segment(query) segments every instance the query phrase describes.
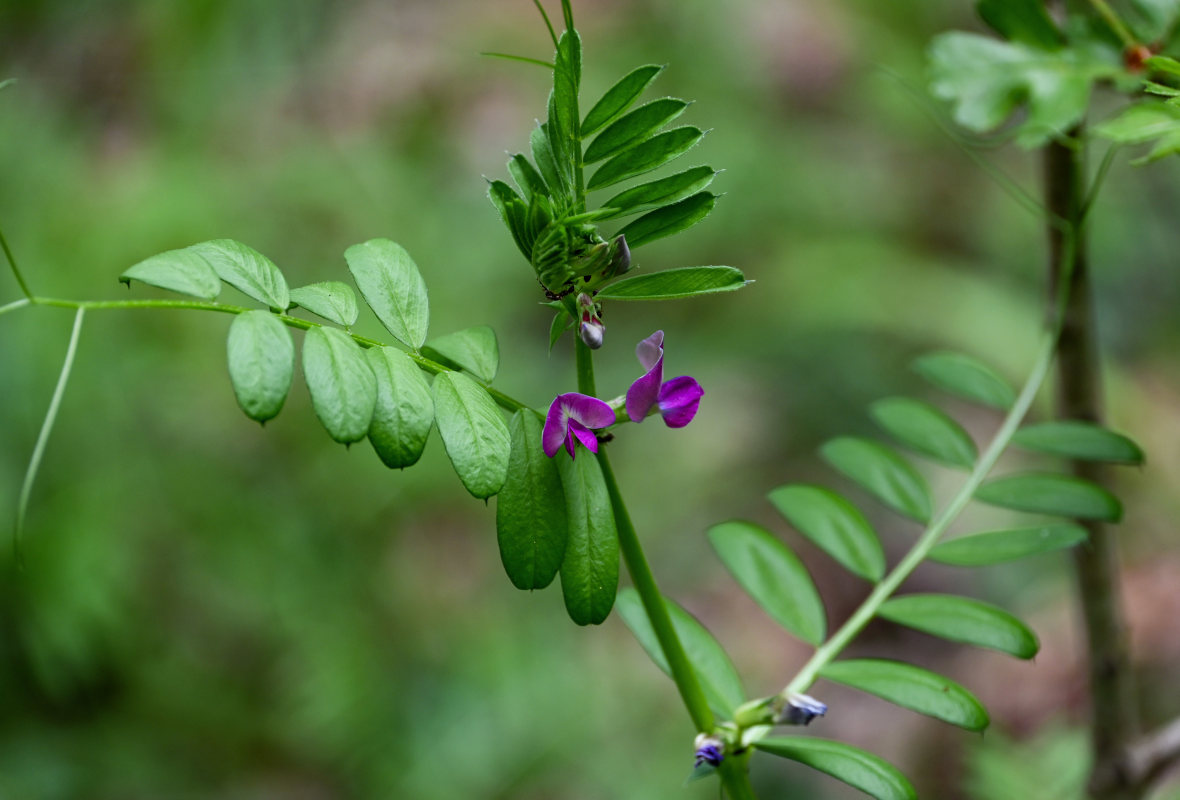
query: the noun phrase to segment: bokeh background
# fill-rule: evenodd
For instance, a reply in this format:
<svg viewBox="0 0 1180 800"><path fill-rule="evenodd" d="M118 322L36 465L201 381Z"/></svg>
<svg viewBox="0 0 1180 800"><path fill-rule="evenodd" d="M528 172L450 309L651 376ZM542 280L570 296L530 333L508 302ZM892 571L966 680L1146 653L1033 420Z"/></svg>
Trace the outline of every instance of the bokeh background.
<svg viewBox="0 0 1180 800"><path fill-rule="evenodd" d="M299 377L281 416L261 429L238 411L223 364L227 316L137 310L92 312L32 502L23 573L0 546L0 798L7 800L490 798L582 800L717 796L711 783L680 787L691 766L691 728L673 690L614 617L598 629L577 629L565 617L558 588L520 594L502 574L494 538L494 508L464 494L435 435L417 468L389 473L366 444L342 449L320 430ZM1044 248L1038 219L1010 200L945 131L945 110L925 97L922 59L928 38L943 29L979 29L968 0L727 0L581 0L575 5L587 52L584 103L637 63L669 63L657 90L697 100L684 119L713 131L692 158L725 169L715 185L726 196L704 225L636 254L642 269L729 263L757 282L719 300L610 306L598 385L615 395L636 375L632 343L663 328L671 374L693 373L707 389L697 421L678 432L650 422L611 445L637 523L664 589L702 619L731 651L752 697L776 692L808 656L737 589L706 546L705 528L730 517L762 521L799 549L837 623L868 591L776 519L764 493L799 479L847 488L814 455L831 435L873 432L863 406L891 392L930 394L906 365L925 349L956 347L990 360L1015 383L1028 367L1041 318ZM405 245L422 268L432 299L432 334L491 323L501 338L500 388L540 407L573 383L568 343L547 355L548 318L532 277L486 199L483 175L499 177L544 108L547 75L536 68L478 57L483 49L549 57L545 29L527 0L4 0L0 5L0 77L19 80L0 94L0 223L37 294L90 299L127 297L115 276L147 255L211 238L235 237L271 256L294 284L348 279L341 254L349 244L384 235ZM971 593L1022 613L1042 636L1043 652L1029 664L874 625L855 652L907 658L965 682L992 710L994 725L978 737L827 684L815 688L833 709L812 731L867 747L901 764L926 798L1074 800L1085 765L1083 669L1067 559L1057 554L989 571L923 567L908 588ZM1150 726L1180 713L1180 544L1173 524L1180 511L1180 382L1175 159L1138 171L1119 157L1091 231L1111 424L1143 442L1150 466L1116 477L1129 510L1121 531L1142 713ZM0 519L8 520L65 351L71 312L37 307L0 317ZM765 756L754 760L754 782L764 798L849 798L860 795L802 767ZM1034 192L1039 165L999 139L984 154ZM895 557L917 532L855 492ZM981 438L999 422L991 413L937 398ZM1005 515L976 510L958 529L1005 523ZM937 490L953 490L955 475L923 466ZM19 297L14 280L0 270L0 304ZM381 337L376 321L363 316L358 331Z"/></svg>

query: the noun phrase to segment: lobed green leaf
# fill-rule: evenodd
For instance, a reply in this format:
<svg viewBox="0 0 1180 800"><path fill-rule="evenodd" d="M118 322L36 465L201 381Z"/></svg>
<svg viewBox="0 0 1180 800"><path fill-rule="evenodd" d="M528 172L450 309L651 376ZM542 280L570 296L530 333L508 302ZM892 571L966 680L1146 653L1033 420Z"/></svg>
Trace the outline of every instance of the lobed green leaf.
<svg viewBox="0 0 1180 800"><path fill-rule="evenodd" d="M514 585L521 590L543 589L550 584L561 568L566 550L569 523L562 481L556 462L545 455L542 446L542 422L532 410L522 410L515 413L510 423L511 452L505 482L497 497L496 520L498 546L505 571Z"/></svg>
<svg viewBox="0 0 1180 800"><path fill-rule="evenodd" d="M785 736L765 738L755 743L754 747L759 750L804 764L829 775L879 800L917 800L916 791L907 778L893 766L877 756L842 742L813 737Z"/></svg>
<svg viewBox="0 0 1180 800"><path fill-rule="evenodd" d="M1069 548L1086 541L1088 535L1085 529L1075 524L1061 523L1017 529L985 532L949 540L936 545L929 554L929 559L940 563L958 566L985 566L1007 562L1042 553Z"/></svg>
<svg viewBox="0 0 1180 800"><path fill-rule="evenodd" d="M892 397L875 401L870 408L870 414L879 426L900 444L918 453L950 466L972 469L978 454L974 442L958 423L936 407L919 400L902 397Z"/></svg>
<svg viewBox="0 0 1180 800"><path fill-rule="evenodd" d="M340 282L331 281L317 283L290 290L290 301L293 306L300 306L323 318L340 325L350 328L357 321L359 310L355 294L349 286Z"/></svg>
<svg viewBox="0 0 1180 800"><path fill-rule="evenodd" d="M1039 648L1037 637L1022 621L1003 609L981 601L952 595L938 594L914 594L891 598L878 609L878 616L902 625L949 640L997 650L1026 660L1035 656Z"/></svg>
<svg viewBox="0 0 1180 800"><path fill-rule="evenodd" d="M801 485L786 485L771 491L768 496L771 502L796 529L850 571L870 581L879 581L885 573L885 557L879 540L869 523L855 506L837 493L817 486Z"/></svg>
<svg viewBox="0 0 1180 800"><path fill-rule="evenodd" d="M704 626L671 599L663 598L676 633L695 672L709 706L716 714L727 719L733 716L736 708L744 702L745 694L740 677L723 648ZM666 674L671 674L661 646L653 631L639 595L632 587L620 591L617 602L620 616L655 664Z"/></svg>
<svg viewBox="0 0 1180 800"><path fill-rule="evenodd" d="M615 155L649 138L670 122L679 117L690 104L686 101L674 98L661 98L647 103L626 114L603 130L586 149L583 163L592 164Z"/></svg>
<svg viewBox="0 0 1180 800"><path fill-rule="evenodd" d="M197 251L191 248L185 248L160 253L136 264L124 271L119 278L120 282L127 284L134 280L159 288L211 301L217 298L221 290L221 280L209 262Z"/></svg>
<svg viewBox="0 0 1180 800"><path fill-rule="evenodd" d="M656 169L686 153L704 137L704 132L693 126L682 126L659 134L613 157L598 168L587 184L588 191L609 186Z"/></svg>
<svg viewBox="0 0 1180 800"><path fill-rule="evenodd" d="M238 403L249 418L262 423L277 416L281 410L289 393L294 371L294 346L289 332L284 324L268 311L256 310L237 315L231 324L227 342L227 360L231 381Z"/></svg>
<svg viewBox="0 0 1180 800"><path fill-rule="evenodd" d="M426 287L418 268L404 248L388 239L375 239L349 247L345 253L346 262L363 297L386 329L402 343L416 350L425 342L429 321L429 311Z"/></svg>
<svg viewBox="0 0 1180 800"><path fill-rule="evenodd" d="M892 703L973 731L981 731L989 725L989 719L986 710L970 692L957 683L930 671L902 662L872 659L834 661L822 669L820 675L825 679L873 694Z"/></svg>
<svg viewBox="0 0 1180 800"><path fill-rule="evenodd" d="M1117 523L1122 517L1122 506L1118 499L1106 489L1081 478L1053 473L1023 473L994 479L980 487L974 495L976 499L986 503L1015 510L1083 519L1094 519Z"/></svg>
<svg viewBox="0 0 1180 800"><path fill-rule="evenodd" d="M774 619L787 630L805 641L818 646L826 635L826 617L823 603L805 566L793 552L766 530L752 523L741 521L731 521L710 527L708 534L712 546L726 567L746 592Z"/></svg>
<svg viewBox="0 0 1180 800"><path fill-rule="evenodd" d="M1057 421L1025 426L1014 435L1012 442L1022 448L1075 459L1139 465L1144 461L1143 452L1136 443L1129 438L1092 423L1080 421Z"/></svg>
<svg viewBox="0 0 1180 800"><path fill-rule="evenodd" d="M376 379L361 348L350 336L334 328L314 327L306 332L303 350L303 369L315 413L323 426L336 442L350 444L364 438L368 433L376 402L377 390Z"/></svg>
<svg viewBox="0 0 1180 800"><path fill-rule="evenodd" d="M627 74L611 87L586 115L581 127L582 136L590 136L623 114L638 98L665 67L655 65L644 65Z"/></svg>
<svg viewBox="0 0 1180 800"><path fill-rule="evenodd" d="M685 199L650 212L626 225L619 233L627 238L628 245L633 249L656 240L681 232L703 220L714 208L717 196L705 191Z"/></svg>
<svg viewBox="0 0 1180 800"><path fill-rule="evenodd" d="M432 340L424 345L422 349L424 355L451 368L466 370L486 383L490 383L498 373L499 359L498 343L495 332L488 325L469 328Z"/></svg>
<svg viewBox="0 0 1180 800"><path fill-rule="evenodd" d="M265 256L242 243L229 239L219 239L196 244L187 249L198 254L211 265L221 279L257 301L267 304L273 311L284 312L290 305L289 290L286 280L276 265Z"/></svg>
<svg viewBox="0 0 1180 800"><path fill-rule="evenodd" d="M434 421L433 398L430 385L417 365L403 352L391 347L372 347L365 352L366 358L376 378L377 392L375 407L368 432L368 437L375 451L385 465L393 470L412 466L420 459Z"/></svg>
<svg viewBox="0 0 1180 800"><path fill-rule="evenodd" d="M455 372L443 372L435 377L432 391L435 411L435 420L449 458L464 487L475 497L485 499L499 492L504 483L510 454L510 435L500 410L486 390L466 375Z"/></svg>
<svg viewBox="0 0 1180 800"><path fill-rule="evenodd" d="M1008 383L990 368L974 358L955 352L935 352L923 356L913 361L912 368L925 379L944 391L964 399L1002 410L1010 409L1016 398L1015 392Z"/></svg>
<svg viewBox="0 0 1180 800"><path fill-rule="evenodd" d="M732 291L743 288L749 283L741 271L731 267L708 266L680 268L626 278L611 284L598 292L598 299L623 300L662 300L683 298Z"/></svg>
<svg viewBox="0 0 1180 800"><path fill-rule="evenodd" d="M838 437L821 446L821 455L831 466L859 485L889 507L920 522L928 522L932 511L932 502L929 489L921 475L906 461L890 448L875 441L856 437Z"/></svg>
<svg viewBox="0 0 1180 800"><path fill-rule="evenodd" d="M577 625L597 625L606 620L614 604L618 588L619 566L619 550L616 525L608 491L598 461L584 452L579 459L571 459L565 452L559 452L555 458L564 493L568 520L565 549L560 569L562 593L567 613Z"/></svg>
<svg viewBox="0 0 1180 800"><path fill-rule="evenodd" d="M606 218L626 216L664 207L700 192L709 186L717 173L711 166L699 166L667 177L633 187L618 194L602 204L602 208L614 210Z"/></svg>

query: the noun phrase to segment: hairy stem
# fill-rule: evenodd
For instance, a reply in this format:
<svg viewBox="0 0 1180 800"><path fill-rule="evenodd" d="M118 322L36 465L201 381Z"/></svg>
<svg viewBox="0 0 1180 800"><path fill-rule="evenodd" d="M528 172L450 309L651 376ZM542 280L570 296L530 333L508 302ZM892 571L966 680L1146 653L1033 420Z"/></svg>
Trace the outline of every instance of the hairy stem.
<svg viewBox="0 0 1180 800"><path fill-rule="evenodd" d="M1093 756L1090 789L1092 796L1106 800L1130 800L1141 796L1134 788L1124 760L1137 730L1127 649L1127 636L1120 606L1118 562L1116 540L1108 527L1097 521L1079 521L1089 532L1089 544L1073 550L1079 600L1087 639L1091 706L1091 745ZM1072 221L1076 232L1071 269L1067 268L1067 247L1061 231L1050 226L1048 271L1053 294L1065 297L1058 353L1056 416L1061 419L1102 423L1100 379L1094 323L1093 301L1082 220L1092 201L1085 196L1086 162L1084 147L1067 147L1055 141L1047 147L1044 157L1046 203L1052 213ZM1074 475L1102 484L1106 470L1095 462L1075 461L1070 465ZM1078 127L1070 136L1080 141L1084 132Z"/></svg>
<svg viewBox="0 0 1180 800"><path fill-rule="evenodd" d="M14 547L17 563L22 563L21 541L31 492L48 442L72 368L81 332L85 309L77 308L73 328L58 380L26 471L18 499L14 532Z"/></svg>
<svg viewBox="0 0 1180 800"><path fill-rule="evenodd" d="M27 301L19 301L0 308L0 313L22 304L92 310L119 309L183 309L235 314L242 314L256 309L213 302L180 300L79 301L64 299L33 296ZM528 405L486 384L474 376L469 376L483 387L500 407L513 412L530 408ZM452 371L447 367L412 351L405 352L423 371L434 374ZM290 327L303 330L324 326L320 323L284 314L275 314L277 320ZM383 342L354 334L349 331L349 335L362 347L369 348L387 346Z"/></svg>

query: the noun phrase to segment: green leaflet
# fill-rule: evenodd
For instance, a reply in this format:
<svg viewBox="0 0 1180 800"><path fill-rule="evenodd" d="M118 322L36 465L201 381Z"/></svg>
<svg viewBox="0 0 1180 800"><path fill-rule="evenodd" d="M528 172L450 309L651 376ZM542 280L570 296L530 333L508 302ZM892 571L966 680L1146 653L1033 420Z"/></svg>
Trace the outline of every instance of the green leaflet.
<svg viewBox="0 0 1180 800"><path fill-rule="evenodd" d="M591 164L613 156L649 138L667 124L681 115L690 104L686 101L674 98L662 98L647 103L626 114L603 130L585 150L584 163Z"/></svg>
<svg viewBox="0 0 1180 800"><path fill-rule="evenodd" d="M525 199L529 200L535 194L548 196L549 192L544 179L523 154L514 154L508 162L507 167Z"/></svg>
<svg viewBox="0 0 1180 800"><path fill-rule="evenodd" d="M429 321L429 312L426 286L416 265L404 248L388 239L374 239L348 248L344 255L350 271L367 304L371 307L384 327L402 343L416 350L425 342Z"/></svg>
<svg viewBox="0 0 1180 800"><path fill-rule="evenodd" d="M634 70L622 78L606 92L603 96L588 112L581 126L582 136L590 136L624 113L662 71L664 67L655 65L645 65Z"/></svg>
<svg viewBox="0 0 1180 800"><path fill-rule="evenodd" d="M237 315L231 325L227 341L227 360L231 381L238 403L248 417L261 423L273 418L281 411L290 389L294 367L294 347L290 334L282 323L271 312L256 310Z"/></svg>
<svg viewBox="0 0 1180 800"><path fill-rule="evenodd" d="M1122 111L1119 115L1095 127L1094 134L1118 143L1129 144L1139 144L1155 139L1156 143L1149 153L1132 163L1140 164L1156 160L1180 151L1180 108L1171 101L1148 101L1131 106Z"/></svg>
<svg viewBox="0 0 1180 800"><path fill-rule="evenodd" d="M875 401L870 408L870 414L880 427L900 444L918 453L945 464L970 470L973 466L978 454L974 442L958 423L940 410L925 402L905 397L893 397Z"/></svg>
<svg viewBox="0 0 1180 800"><path fill-rule="evenodd" d="M556 457L568 513L568 531L564 555L560 569L563 598L568 615L578 625L600 624L608 617L615 601L619 574L619 550L616 525L608 491L598 461L586 452L581 458L571 459L565 452L559 452Z"/></svg>
<svg viewBox="0 0 1180 800"><path fill-rule="evenodd" d="M504 483L510 454L510 435L501 412L485 389L462 373L444 372L435 377L433 387L435 419L448 456L464 487L475 497L485 499L497 493Z"/></svg>
<svg viewBox="0 0 1180 800"><path fill-rule="evenodd" d="M985 566L1007 562L1038 554L1072 547L1087 540L1088 535L1085 529L1073 523L1061 523L1024 528L980 533L949 540L936 545L929 554L929 559L940 563L958 566Z"/></svg>
<svg viewBox="0 0 1180 800"><path fill-rule="evenodd" d="M564 172L567 186L573 186L574 153L580 145L578 106L578 96L581 72L581 41L577 30L567 30L560 36L555 59L554 88L550 98L549 135L558 169Z"/></svg>
<svg viewBox="0 0 1180 800"><path fill-rule="evenodd" d="M885 573L885 557L879 540L869 523L854 505L836 493L820 487L804 485L787 485L771 491L768 496L771 502L794 527L851 572L871 581L879 581Z"/></svg>
<svg viewBox="0 0 1180 800"><path fill-rule="evenodd" d="M913 467L893 450L875 441L854 437L838 437L821 446L821 455L830 465L873 495L886 505L902 514L924 523L929 521L932 509L930 493L925 481Z"/></svg>
<svg viewBox="0 0 1180 800"><path fill-rule="evenodd" d="M806 568L797 556L771 534L755 524L741 521L731 521L714 526L708 530L708 537L719 557L744 590L774 619L787 630L805 641L817 646L823 641L826 631L826 618L823 603Z"/></svg>
<svg viewBox="0 0 1180 800"><path fill-rule="evenodd" d="M555 155L547 134L545 125L541 125L533 129L530 138L530 145L534 160L540 173L549 189L549 194L554 197L565 197L567 189L558 172ZM530 255L526 251L526 256Z"/></svg>
<svg viewBox="0 0 1180 800"><path fill-rule="evenodd" d="M323 318L340 325L350 328L357 320L359 311L355 294L349 286L340 282L330 281L313 284L291 290L290 299L293 306L300 306Z"/></svg>
<svg viewBox="0 0 1180 800"><path fill-rule="evenodd" d="M1024 473L994 479L980 487L975 494L975 499L986 503L1016 510L1082 519L1096 519L1111 522L1120 521L1123 507L1116 497L1098 485L1076 477L1050 473Z"/></svg>
<svg viewBox="0 0 1180 800"><path fill-rule="evenodd" d="M598 299L625 300L659 300L674 299L733 291L743 288L749 283L741 271L731 267L709 266L680 268L626 278L609 285L597 293Z"/></svg>
<svg viewBox="0 0 1180 800"><path fill-rule="evenodd" d="M528 208L520 197L512 188L502 181L497 180L489 183L488 196L499 212L514 241L526 259L531 259L533 241L536 235L531 232L528 217Z"/></svg>
<svg viewBox="0 0 1180 800"><path fill-rule="evenodd" d="M1063 41L1061 34L1049 16L1042 0L978 0L976 7L981 18L998 33L1006 39L1046 50L1061 48Z"/></svg>
<svg viewBox="0 0 1180 800"><path fill-rule="evenodd" d="M989 719L986 710L970 692L957 683L927 670L901 662L872 659L834 661L819 673L825 679L873 694L895 704L973 731L981 731L989 725Z"/></svg>
<svg viewBox="0 0 1180 800"><path fill-rule="evenodd" d="M589 191L615 184L641 174L654 170L679 157L696 145L704 137L704 132L693 126L683 126L661 133L605 162L590 179L587 185Z"/></svg>
<svg viewBox="0 0 1180 800"><path fill-rule="evenodd" d="M127 284L134 280L159 288L211 301L217 298L221 290L221 280L209 262L197 251L189 247L157 254L128 268L119 278L120 282Z"/></svg>
<svg viewBox="0 0 1180 800"><path fill-rule="evenodd" d="M1037 637L1025 624L1008 612L991 604L954 595L932 594L914 594L893 598L885 602L877 612L880 617L948 640L996 650L1024 659L1033 658L1039 649Z"/></svg>
<svg viewBox="0 0 1180 800"><path fill-rule="evenodd" d="M266 256L239 242L228 239L219 239L196 244L187 249L200 255L211 265L220 278L252 298L269 306L273 311L283 312L290 306L289 291L285 278L279 270Z"/></svg>
<svg viewBox="0 0 1180 800"><path fill-rule="evenodd" d="M364 353L376 379L377 393L375 406L367 436L375 451L386 466L392 469L405 468L417 463L423 451L434 420L433 398L430 386L422 372L407 354L390 347L373 347Z"/></svg>
<svg viewBox="0 0 1180 800"><path fill-rule="evenodd" d="M916 791L906 777L890 764L877 756L841 742L812 737L791 736L766 738L753 744L759 750L799 762L827 774L864 792L877 800L917 800Z"/></svg>
<svg viewBox="0 0 1180 800"><path fill-rule="evenodd" d="M626 225L619 233L626 237L629 246L633 249L656 240L681 232L703 220L714 208L717 196L709 192L704 191L675 203L650 212Z"/></svg>
<svg viewBox="0 0 1180 800"><path fill-rule="evenodd" d="M703 625L673 601L665 598L664 602L672 621L676 633L695 672L709 706L715 713L724 718L731 718L736 708L744 702L745 694L739 675L722 647ZM620 616L652 660L664 673L671 674L659 642L652 629L638 593L632 587L620 591L617 602Z"/></svg>
<svg viewBox="0 0 1180 800"><path fill-rule="evenodd" d="M1027 104L1027 116L1016 128L1016 142L1026 148L1039 147L1052 138L1064 134L1082 119L1088 106L1091 85L1098 79L1117 75L1122 70L1116 53L1096 55L1094 47L1047 49L960 32L952 32L936 36L930 48L931 90L936 97L953 102L955 122L973 131L986 132L998 128L1020 105Z"/></svg>
<svg viewBox="0 0 1180 800"><path fill-rule="evenodd" d="M1011 408L1016 396L1011 386L989 367L974 358L955 352L934 352L916 359L911 366L922 377L944 391L964 399L1005 411Z"/></svg>
<svg viewBox="0 0 1180 800"><path fill-rule="evenodd" d="M376 403L377 390L376 379L360 347L350 336L334 328L314 327L306 332L303 350L303 369L315 413L323 426L335 441L346 444L358 441L367 435Z"/></svg>
<svg viewBox="0 0 1180 800"><path fill-rule="evenodd" d="M1144 455L1138 445L1129 438L1092 423L1079 421L1057 421L1025 426L1014 435L1012 442L1019 447L1074 459L1138 465L1143 463Z"/></svg>
<svg viewBox="0 0 1180 800"><path fill-rule="evenodd" d="M511 453L505 482L497 498L496 521L498 545L503 565L513 585L522 590L542 589L550 584L562 565L567 543L568 519L563 487L556 462L544 454L542 446L542 422L533 411L523 410L515 413L510 423Z"/></svg>
<svg viewBox="0 0 1180 800"><path fill-rule="evenodd" d="M488 326L475 326L433 340L424 345L422 349L424 355L449 367L466 370L486 383L491 383L497 373L499 364L499 354L497 338L492 328Z"/></svg>
<svg viewBox="0 0 1180 800"><path fill-rule="evenodd" d="M615 209L607 218L620 217L644 212L669 205L702 191L711 184L717 172L710 166L699 166L667 177L639 185L621 192L602 204L602 209Z"/></svg>
<svg viewBox="0 0 1180 800"><path fill-rule="evenodd" d="M565 331L569 330L573 327L574 321L572 317L563 310L559 310L555 315L551 322L549 336L549 351L551 352Z"/></svg>

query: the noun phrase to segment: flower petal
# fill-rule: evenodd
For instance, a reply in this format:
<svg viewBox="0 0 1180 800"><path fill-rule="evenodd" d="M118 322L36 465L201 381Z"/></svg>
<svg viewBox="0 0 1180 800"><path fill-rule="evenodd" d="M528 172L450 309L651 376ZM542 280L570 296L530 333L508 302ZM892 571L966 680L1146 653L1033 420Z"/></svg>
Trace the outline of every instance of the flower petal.
<svg viewBox="0 0 1180 800"><path fill-rule="evenodd" d="M567 437L566 414L562 406L562 396L557 396L549 408L542 434L543 450L548 457L554 457L561 447Z"/></svg>
<svg viewBox="0 0 1180 800"><path fill-rule="evenodd" d="M704 393L702 388L696 380L688 376L682 376L671 379L662 385L659 392L659 407L667 427L678 428L686 426L696 415L700 400Z"/></svg>
<svg viewBox="0 0 1180 800"><path fill-rule="evenodd" d="M575 420L586 428L593 429L604 428L614 424L616 420L616 415L610 405L594 397L578 393L568 393L560 396L562 407L569 419Z"/></svg>
<svg viewBox="0 0 1180 800"><path fill-rule="evenodd" d="M664 336L663 330L659 330L637 344L636 353L637 357L644 369L650 371L662 357Z"/></svg>
<svg viewBox="0 0 1180 800"><path fill-rule="evenodd" d="M590 430L572 418L569 422L570 442L575 437L592 453L598 453L598 441L596 435ZM571 457L573 453L571 449Z"/></svg>

